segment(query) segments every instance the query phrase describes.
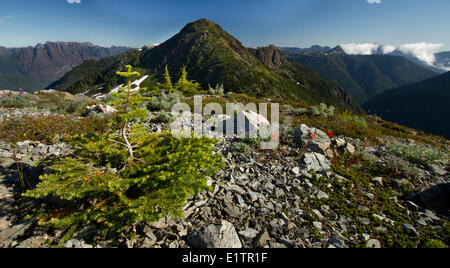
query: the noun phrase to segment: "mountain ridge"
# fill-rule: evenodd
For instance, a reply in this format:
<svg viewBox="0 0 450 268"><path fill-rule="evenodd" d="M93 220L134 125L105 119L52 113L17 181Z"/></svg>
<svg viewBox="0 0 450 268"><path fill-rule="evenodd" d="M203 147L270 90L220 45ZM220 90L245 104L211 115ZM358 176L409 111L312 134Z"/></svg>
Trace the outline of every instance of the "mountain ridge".
<svg viewBox="0 0 450 268"><path fill-rule="evenodd" d="M377 114L386 120L402 124L417 129L429 132L436 135L442 135L449 140L450 136L450 128L448 124L448 116L450 113L450 72L438 76L430 78L420 82L396 88L379 95L363 106L368 112Z"/></svg>
<svg viewBox="0 0 450 268"><path fill-rule="evenodd" d="M130 48L113 46L109 48L96 46L89 42L61 42L63 41L51 42L49 41L45 43L40 43L34 46L15 48L0 47L0 89L14 89L23 88L30 91L44 88L54 81L60 78L75 67L90 59L97 59L118 54L128 50Z"/></svg>
<svg viewBox="0 0 450 268"><path fill-rule="evenodd" d="M293 53L288 50L283 51L284 55L288 61L300 63L313 70L323 77L332 80L340 85L355 97L358 103L362 104L379 94L389 89L423 80L439 74L411 62L404 57L387 55L348 55L339 45L337 47L326 52L322 52L315 50L308 50L298 53Z"/></svg>
<svg viewBox="0 0 450 268"><path fill-rule="evenodd" d="M323 78L301 65L285 61L280 51L274 46L252 49L244 47L241 42L225 31L218 25L208 19L202 19L188 24L178 33L163 43L151 49L140 52L139 59L132 62L133 65L150 75L149 85L161 79L166 65L174 78L179 76L181 68L185 66L189 74L189 78L198 81L205 89L209 85L224 84L227 91L252 95L261 97L282 98L287 98L308 103L314 103L327 102L340 108L361 112L362 110L350 94L336 84ZM94 92L110 90L112 85L117 83L110 74L117 66L112 66L102 74L77 79L73 72L68 74L58 82L52 84L49 88L77 93L85 92L88 88ZM65 78L72 75L71 83L62 83ZM101 89L95 84L102 84L107 85ZM82 72L83 65L75 71Z"/></svg>

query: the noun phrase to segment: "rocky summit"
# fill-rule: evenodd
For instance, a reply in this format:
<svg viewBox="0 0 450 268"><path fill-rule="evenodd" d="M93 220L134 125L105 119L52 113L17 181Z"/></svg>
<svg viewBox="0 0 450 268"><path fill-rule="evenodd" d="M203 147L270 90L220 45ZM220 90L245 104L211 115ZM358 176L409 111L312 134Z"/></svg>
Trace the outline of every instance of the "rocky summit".
<svg viewBox="0 0 450 268"><path fill-rule="evenodd" d="M216 145L213 153L221 155L225 165L214 176L206 178L210 190L191 195L184 205L181 217L164 217L151 223L138 222L125 227L118 236L104 237L105 229L93 222L80 226L69 240L64 238L65 230L45 229L37 220L25 216L35 210L44 212L55 207L64 207L64 201L56 199L42 200L27 199L21 196L20 173L31 187L40 182L39 177L49 173L47 162L73 155L75 150L62 135L52 141L22 140L13 143L0 141L0 247L56 247L79 248L110 247L149 248L286 248L423 247L432 243L449 243L449 223L450 171L448 163L448 149L425 143L415 133L396 132L394 128L378 127L385 132L374 137L350 135L346 130L354 123L338 128L337 122L343 122L345 116L313 117L303 114L296 120L284 120L281 126L280 145L276 150L261 150L253 141L234 137L222 137ZM169 124L154 119L157 112L150 112L148 119L143 121L148 131L158 133L168 129ZM10 108L11 116L0 121L0 132L5 122L19 119L30 114L29 108ZM109 113L105 106L85 105L94 113L78 114L77 120ZM381 122L379 118L367 117L367 124L374 128ZM41 113L35 109L35 117L51 117L57 110ZM292 116L291 108L284 105L281 111L283 117ZM333 122L337 128L330 132L325 122ZM433 136L427 136L429 140L438 141ZM38 139L39 135L26 134ZM104 167L104 172L114 172ZM40 101L47 95L39 95Z"/></svg>

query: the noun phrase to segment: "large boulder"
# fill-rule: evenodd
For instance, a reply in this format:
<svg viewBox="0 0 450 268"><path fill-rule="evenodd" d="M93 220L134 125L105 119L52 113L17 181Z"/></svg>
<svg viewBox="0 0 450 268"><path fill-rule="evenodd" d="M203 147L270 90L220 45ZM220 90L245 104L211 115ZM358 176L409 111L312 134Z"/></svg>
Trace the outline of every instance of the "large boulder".
<svg viewBox="0 0 450 268"><path fill-rule="evenodd" d="M444 183L432 185L428 187L423 188L419 194L418 192L419 203L422 203L423 206L428 209L442 213L446 213L449 214L450 208L450 183Z"/></svg>
<svg viewBox="0 0 450 268"><path fill-rule="evenodd" d="M251 111L247 112L241 111L236 115L232 117L225 116L225 120L219 122L215 128L216 131L222 133L227 133L227 128L232 128L229 126L235 126L230 130L234 133L231 134L243 135L247 134L254 135L261 131L270 131L270 122L263 116L255 112ZM239 121L240 118L243 121Z"/></svg>
<svg viewBox="0 0 450 268"><path fill-rule="evenodd" d="M296 128L294 135L294 142L302 148L305 146L314 152L321 154L325 154L327 150L331 145L331 141L329 137L328 137L326 133L316 128L309 128L307 125L303 124ZM312 136L313 135L316 137L312 138Z"/></svg>
<svg viewBox="0 0 450 268"><path fill-rule="evenodd" d="M227 221L223 220L220 225L210 225L203 230L194 232L188 236L188 242L192 247L197 248L242 248L242 244L236 231L233 225Z"/></svg>
<svg viewBox="0 0 450 268"><path fill-rule="evenodd" d="M102 104L98 104L93 106L87 107L83 115L85 117L89 116L91 113L95 112L100 114L109 115L117 112L117 111L114 107L107 105Z"/></svg>

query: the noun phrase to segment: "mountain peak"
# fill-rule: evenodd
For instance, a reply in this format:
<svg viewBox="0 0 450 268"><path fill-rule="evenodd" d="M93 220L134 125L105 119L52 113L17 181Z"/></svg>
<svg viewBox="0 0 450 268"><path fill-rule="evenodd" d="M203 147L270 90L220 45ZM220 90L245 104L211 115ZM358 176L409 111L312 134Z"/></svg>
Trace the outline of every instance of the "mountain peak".
<svg viewBox="0 0 450 268"><path fill-rule="evenodd" d="M181 32L208 32L212 30L216 30L218 29L222 30L222 28L220 26L213 22L207 19L201 19L196 21L188 23L182 30Z"/></svg>
<svg viewBox="0 0 450 268"><path fill-rule="evenodd" d="M346 53L342 47L338 45L339 46L337 46L329 51L329 53L342 54L346 54Z"/></svg>

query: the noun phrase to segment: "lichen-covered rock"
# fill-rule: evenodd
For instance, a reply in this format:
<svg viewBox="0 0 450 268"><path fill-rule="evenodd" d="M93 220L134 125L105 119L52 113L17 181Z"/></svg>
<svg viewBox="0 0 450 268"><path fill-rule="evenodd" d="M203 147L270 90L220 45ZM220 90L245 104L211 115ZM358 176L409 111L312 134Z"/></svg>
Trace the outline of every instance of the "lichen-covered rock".
<svg viewBox="0 0 450 268"><path fill-rule="evenodd" d="M294 142L301 147L307 146L307 148L317 153L324 154L331 145L331 141L329 137L328 137L326 133L316 128L309 128L307 125L303 124L296 128L294 135ZM314 135L314 138L311 136Z"/></svg>

